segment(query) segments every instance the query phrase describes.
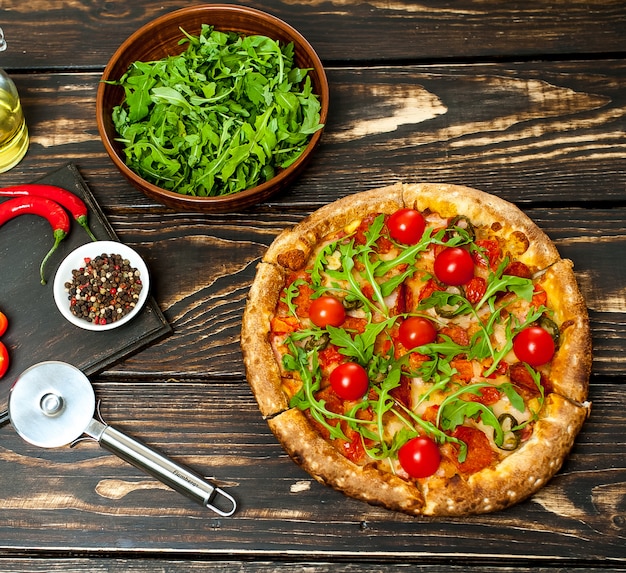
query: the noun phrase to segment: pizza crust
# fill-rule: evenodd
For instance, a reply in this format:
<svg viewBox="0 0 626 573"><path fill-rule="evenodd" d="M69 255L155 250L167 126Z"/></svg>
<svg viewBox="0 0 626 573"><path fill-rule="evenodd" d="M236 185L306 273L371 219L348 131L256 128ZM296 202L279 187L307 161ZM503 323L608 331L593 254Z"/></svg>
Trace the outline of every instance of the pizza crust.
<svg viewBox="0 0 626 573"><path fill-rule="evenodd" d="M342 229L354 221L370 213L391 213L403 207L402 193L403 187L400 183L344 197L319 209L304 219L294 228L283 231L270 246L262 261L285 267L279 259L287 253L297 250L303 251L306 260L319 240L328 234Z"/></svg>
<svg viewBox="0 0 626 573"><path fill-rule="evenodd" d="M284 272L278 266L261 262L258 266L256 277L249 292L245 311L242 319L241 346L249 384L258 403L260 411L264 417L271 416L288 408L287 397L281 389L281 374L269 340L270 322L285 282Z"/></svg>
<svg viewBox="0 0 626 573"><path fill-rule="evenodd" d="M567 327L561 329L561 339L558 351L552 361L551 370L551 379L554 391L575 401L582 402L587 399L589 379L592 365L592 345L587 308L577 285L573 270L573 264L570 260L564 259L551 266L546 273L544 285L549 294L555 314L556 322Z"/></svg>
<svg viewBox="0 0 626 573"><path fill-rule="evenodd" d="M506 458L496 466L476 473L467 478L457 474L451 477L435 476L422 480L416 485L391 474L381 472L372 467L355 465L318 434L301 411L294 409L288 410L268 420L269 427L290 457L317 481L362 501L412 515L443 516L460 516L498 511L523 501L545 485L560 469L590 411L590 404L579 405L556 394L548 395L540 420L536 424L532 438L518 451Z"/></svg>

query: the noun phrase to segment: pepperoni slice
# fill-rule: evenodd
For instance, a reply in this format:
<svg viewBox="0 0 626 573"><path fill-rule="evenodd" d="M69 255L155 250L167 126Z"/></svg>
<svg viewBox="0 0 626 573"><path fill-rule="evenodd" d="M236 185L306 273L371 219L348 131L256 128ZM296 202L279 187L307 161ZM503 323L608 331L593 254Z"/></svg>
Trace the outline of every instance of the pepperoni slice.
<svg viewBox="0 0 626 573"><path fill-rule="evenodd" d="M497 461L497 455L493 450L487 437L483 432L478 429L465 426L459 426L453 431L453 436L464 442L467 446L467 454L464 462L459 462L458 459L453 459L460 472L466 474L473 474L489 466Z"/></svg>

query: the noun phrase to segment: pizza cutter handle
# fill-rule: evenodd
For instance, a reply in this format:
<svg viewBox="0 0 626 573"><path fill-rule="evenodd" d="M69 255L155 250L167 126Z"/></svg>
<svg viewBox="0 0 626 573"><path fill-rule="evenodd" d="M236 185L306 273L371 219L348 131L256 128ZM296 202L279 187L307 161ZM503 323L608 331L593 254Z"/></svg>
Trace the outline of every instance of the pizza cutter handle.
<svg viewBox="0 0 626 573"><path fill-rule="evenodd" d="M97 438L101 446L138 468L146 472L173 489L222 516L227 517L233 515L237 507L235 499L226 492L206 481L204 477L191 469L177 463L139 441L110 426L106 425L101 433Z"/></svg>

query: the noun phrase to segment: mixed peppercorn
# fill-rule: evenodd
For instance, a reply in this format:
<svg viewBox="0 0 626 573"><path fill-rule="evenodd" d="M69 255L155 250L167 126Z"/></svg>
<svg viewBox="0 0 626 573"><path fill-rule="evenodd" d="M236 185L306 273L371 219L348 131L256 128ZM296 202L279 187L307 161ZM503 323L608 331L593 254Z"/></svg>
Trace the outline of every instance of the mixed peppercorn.
<svg viewBox="0 0 626 573"><path fill-rule="evenodd" d="M72 314L93 324L104 325L119 321L133 310L136 305L143 286L140 273L136 268L132 267L130 261L117 254L108 254L104 253L92 259L85 258L85 265L72 271L72 280L65 283Z"/></svg>

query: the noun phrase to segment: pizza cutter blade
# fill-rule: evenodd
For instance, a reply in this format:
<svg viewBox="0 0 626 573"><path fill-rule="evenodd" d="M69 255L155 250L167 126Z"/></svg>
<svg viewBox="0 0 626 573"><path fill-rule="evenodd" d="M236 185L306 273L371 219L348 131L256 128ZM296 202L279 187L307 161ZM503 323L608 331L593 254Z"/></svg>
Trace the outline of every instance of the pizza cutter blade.
<svg viewBox="0 0 626 573"><path fill-rule="evenodd" d="M93 417L96 406L94 390L87 377L76 367L60 361L46 361L31 366L18 377L10 392L8 413L11 423L17 432L26 442L45 448L53 448L74 443L83 439L92 439L114 454L156 478L173 489L224 517L232 516L237 508L236 502L231 495L210 483L200 474L171 460L150 447Z"/></svg>

